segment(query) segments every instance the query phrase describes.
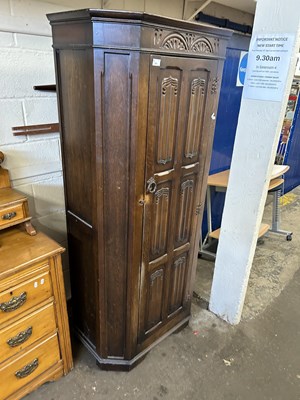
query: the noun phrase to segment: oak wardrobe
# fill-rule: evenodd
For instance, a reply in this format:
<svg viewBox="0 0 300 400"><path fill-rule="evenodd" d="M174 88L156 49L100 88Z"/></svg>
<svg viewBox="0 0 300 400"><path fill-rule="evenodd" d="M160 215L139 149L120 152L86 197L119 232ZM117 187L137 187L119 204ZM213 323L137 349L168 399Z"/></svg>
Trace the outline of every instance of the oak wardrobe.
<svg viewBox="0 0 300 400"><path fill-rule="evenodd" d="M76 330L81 340L95 357L100 367L107 369L130 369L160 340L189 323L193 279L195 272L201 223L223 65L227 42L231 32L217 28L138 12L87 9L47 15L52 27L55 57L61 133L73 307Z"/></svg>

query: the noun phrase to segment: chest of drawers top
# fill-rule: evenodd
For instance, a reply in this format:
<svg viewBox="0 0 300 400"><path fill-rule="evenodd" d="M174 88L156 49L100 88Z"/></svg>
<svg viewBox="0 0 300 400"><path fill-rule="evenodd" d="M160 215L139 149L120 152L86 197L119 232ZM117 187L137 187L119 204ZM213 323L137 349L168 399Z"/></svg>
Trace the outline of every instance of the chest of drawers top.
<svg viewBox="0 0 300 400"><path fill-rule="evenodd" d="M40 232L33 236L26 234L23 229L10 228L0 233L0 250L1 254L0 261L0 280L13 273L17 273L32 264L43 260L44 259L63 252L64 248L48 237Z"/></svg>

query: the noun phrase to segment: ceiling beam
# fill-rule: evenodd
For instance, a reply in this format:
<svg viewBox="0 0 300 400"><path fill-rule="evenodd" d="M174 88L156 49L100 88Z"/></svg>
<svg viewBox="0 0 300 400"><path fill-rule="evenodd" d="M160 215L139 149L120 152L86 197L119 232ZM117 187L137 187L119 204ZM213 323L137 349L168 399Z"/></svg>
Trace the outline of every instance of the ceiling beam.
<svg viewBox="0 0 300 400"><path fill-rule="evenodd" d="M188 18L189 21L193 20L197 14L203 10L206 6L210 4L212 0L207 0L205 1L204 1L202 5Z"/></svg>

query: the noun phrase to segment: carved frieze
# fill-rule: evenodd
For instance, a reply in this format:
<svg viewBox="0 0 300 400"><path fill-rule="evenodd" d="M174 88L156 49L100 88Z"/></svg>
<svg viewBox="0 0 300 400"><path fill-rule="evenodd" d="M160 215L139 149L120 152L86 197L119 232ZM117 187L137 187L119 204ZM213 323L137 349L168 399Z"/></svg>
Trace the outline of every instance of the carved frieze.
<svg viewBox="0 0 300 400"><path fill-rule="evenodd" d="M188 52L193 53L205 53L203 54L212 53L218 53L219 49L219 38L208 38L202 35L198 35L193 33L171 32L172 33L167 32L162 29L155 29L154 34L154 38L153 42L155 47L163 49L176 50Z"/></svg>

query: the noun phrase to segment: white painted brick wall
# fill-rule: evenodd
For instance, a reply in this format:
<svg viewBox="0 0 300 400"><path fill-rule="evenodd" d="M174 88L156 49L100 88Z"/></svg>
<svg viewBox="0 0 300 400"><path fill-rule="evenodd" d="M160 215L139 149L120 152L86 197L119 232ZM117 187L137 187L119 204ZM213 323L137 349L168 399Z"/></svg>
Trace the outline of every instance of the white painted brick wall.
<svg viewBox="0 0 300 400"><path fill-rule="evenodd" d="M48 52L42 51L21 49L17 47L13 47L11 48L2 48L0 55L0 65L1 75L6 77L0 80L0 94L1 98L19 98L45 96L49 97L49 93L33 91L33 86L41 84L54 83L55 81L55 77L53 55L50 48Z"/></svg>
<svg viewBox="0 0 300 400"><path fill-rule="evenodd" d="M40 50L49 52L49 50L52 54L52 39L51 37L43 36L32 35L16 33L15 35L14 33L15 38L16 46L20 48L34 50Z"/></svg>
<svg viewBox="0 0 300 400"><path fill-rule="evenodd" d="M59 134L14 137L12 133L12 126L19 126L58 122L56 93L33 91L33 85L55 83L54 65L50 27L45 13L65 10L72 8L59 4L52 4L41 1L17 0L0 0L0 68L1 72L0 87L0 148L6 157L4 166L9 169L13 187L23 193L28 197L30 212L33 218L33 224L39 230L47 234L63 246L67 247L66 228L62 171ZM66 252L63 258L63 265L67 294L70 298L69 269Z"/></svg>
<svg viewBox="0 0 300 400"><path fill-rule="evenodd" d="M28 99L28 98L24 100L24 116L26 124L29 125L37 123L38 120L40 124L52 123L58 121L57 105L57 101L56 96L51 98L34 98Z"/></svg>
<svg viewBox="0 0 300 400"><path fill-rule="evenodd" d="M6 47L11 47L15 46L15 41L14 34L9 32L0 32L0 46L1 48Z"/></svg>
<svg viewBox="0 0 300 400"><path fill-rule="evenodd" d="M11 128L13 126L23 126L24 124L23 104L22 100L16 99L6 99L4 100L0 99L0 146L5 144L20 143L26 141L26 137L23 136L19 137L15 137L12 135Z"/></svg>
<svg viewBox="0 0 300 400"><path fill-rule="evenodd" d="M11 179L13 180L13 183L17 184L17 180L28 177L45 175L54 172L61 171L62 168L60 156L60 145L58 139L53 139L49 140L33 141L28 141L17 144L0 146L6 157L5 164L9 170Z"/></svg>
<svg viewBox="0 0 300 400"><path fill-rule="evenodd" d="M53 4L42 1L34 0L0 0L0 26L2 31L27 33L46 36L51 36L51 29L46 16L47 13L51 13L73 9L72 5L57 4Z"/></svg>
<svg viewBox="0 0 300 400"><path fill-rule="evenodd" d="M65 206L64 201L63 182L62 175L58 177L52 177L48 179L45 179L39 182L35 182L32 184L34 201L34 208L33 212L36 217L42 217L49 214L59 213L63 210Z"/></svg>
<svg viewBox="0 0 300 400"><path fill-rule="evenodd" d="M0 16L2 17L6 17L11 15L10 8L10 1L8 0L1 0L0 3Z"/></svg>

